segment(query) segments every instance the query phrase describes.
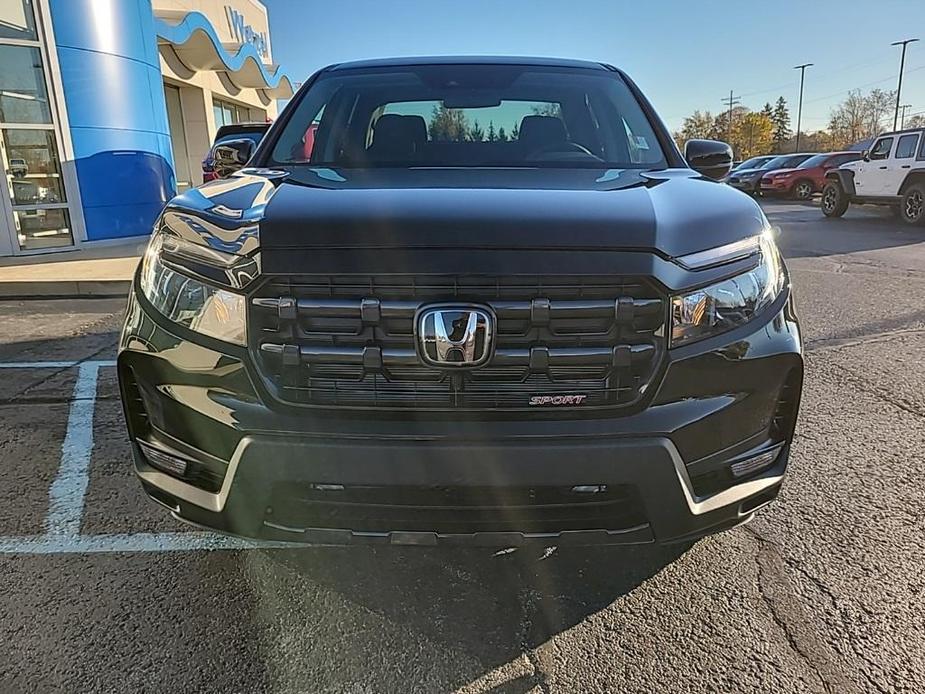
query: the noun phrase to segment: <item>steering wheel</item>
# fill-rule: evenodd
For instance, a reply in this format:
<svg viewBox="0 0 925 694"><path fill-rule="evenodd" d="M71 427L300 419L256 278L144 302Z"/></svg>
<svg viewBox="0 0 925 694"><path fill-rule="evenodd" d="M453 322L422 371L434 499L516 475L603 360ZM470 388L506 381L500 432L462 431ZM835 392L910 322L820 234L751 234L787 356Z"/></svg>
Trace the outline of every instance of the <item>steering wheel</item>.
<svg viewBox="0 0 925 694"><path fill-rule="evenodd" d="M597 158L589 149L575 142L559 142L542 146L530 153L527 159L538 159L551 154L566 154L570 153L581 154L592 157Z"/></svg>

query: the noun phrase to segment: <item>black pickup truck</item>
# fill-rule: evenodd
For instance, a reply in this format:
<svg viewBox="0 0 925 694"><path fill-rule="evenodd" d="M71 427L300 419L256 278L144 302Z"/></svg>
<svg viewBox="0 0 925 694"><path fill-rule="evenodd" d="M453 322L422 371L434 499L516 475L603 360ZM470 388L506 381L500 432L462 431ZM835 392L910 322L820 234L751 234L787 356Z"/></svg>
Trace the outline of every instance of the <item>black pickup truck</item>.
<svg viewBox="0 0 925 694"><path fill-rule="evenodd" d="M718 181L729 171L733 154L723 142L691 141L683 158L646 99L625 73L606 64L531 58L432 58L357 62L326 67L308 80L256 149L251 140L225 142L215 153L222 179L185 192L166 205L134 282L120 346L118 369L136 471L146 492L180 520L244 536L301 543L482 544L641 543L687 540L741 524L777 496L787 464L802 385L802 345L787 273L758 204Z"/></svg>

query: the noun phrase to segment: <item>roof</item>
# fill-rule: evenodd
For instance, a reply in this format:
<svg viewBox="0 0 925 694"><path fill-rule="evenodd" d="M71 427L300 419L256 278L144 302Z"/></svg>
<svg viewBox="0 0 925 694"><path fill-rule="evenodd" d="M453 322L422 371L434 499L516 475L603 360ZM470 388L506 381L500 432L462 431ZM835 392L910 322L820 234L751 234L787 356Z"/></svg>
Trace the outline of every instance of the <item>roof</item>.
<svg viewBox="0 0 925 694"><path fill-rule="evenodd" d="M331 70L386 67L401 67L425 65L518 65L544 67L563 67L602 70L609 69L604 65L597 62L573 59L534 57L506 56L426 56L424 57L402 57L361 60L342 63L331 66Z"/></svg>
<svg viewBox="0 0 925 694"><path fill-rule="evenodd" d="M913 133L918 133L924 131L925 127L915 127L917 128L912 128L881 133L878 137L898 135Z"/></svg>

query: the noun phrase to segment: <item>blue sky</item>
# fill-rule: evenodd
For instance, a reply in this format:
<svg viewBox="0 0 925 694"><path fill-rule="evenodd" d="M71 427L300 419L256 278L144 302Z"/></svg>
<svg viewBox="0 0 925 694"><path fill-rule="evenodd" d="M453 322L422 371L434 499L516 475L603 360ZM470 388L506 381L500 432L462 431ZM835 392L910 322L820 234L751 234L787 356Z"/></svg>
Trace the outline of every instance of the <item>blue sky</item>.
<svg viewBox="0 0 925 694"><path fill-rule="evenodd" d="M361 58L451 54L543 55L600 60L624 68L641 87L672 130L694 109L717 111L723 108L721 100L733 88L745 105L755 109L783 94L789 101L795 126L800 73L791 67L807 61L816 64L806 72L803 130L824 128L831 108L854 87L895 89L901 51L890 42L915 36L923 40L908 47L902 102L913 105L906 113L925 112L925 0L833 0L748 2L719 0L555 0L458 0L263 0L269 9L274 60L282 64L294 80L302 81L318 68L331 63Z"/></svg>

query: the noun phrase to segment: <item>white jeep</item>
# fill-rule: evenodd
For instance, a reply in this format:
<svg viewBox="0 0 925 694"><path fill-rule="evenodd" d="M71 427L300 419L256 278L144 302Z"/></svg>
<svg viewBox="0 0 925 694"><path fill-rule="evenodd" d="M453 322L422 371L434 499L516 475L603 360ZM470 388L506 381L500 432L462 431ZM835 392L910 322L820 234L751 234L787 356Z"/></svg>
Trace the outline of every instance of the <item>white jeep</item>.
<svg viewBox="0 0 925 694"><path fill-rule="evenodd" d="M821 199L822 212L828 217L841 217L850 204L872 204L888 206L906 223L915 225L925 223L925 127L882 134L860 160L847 163L827 173Z"/></svg>

